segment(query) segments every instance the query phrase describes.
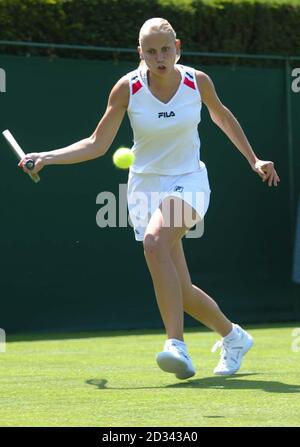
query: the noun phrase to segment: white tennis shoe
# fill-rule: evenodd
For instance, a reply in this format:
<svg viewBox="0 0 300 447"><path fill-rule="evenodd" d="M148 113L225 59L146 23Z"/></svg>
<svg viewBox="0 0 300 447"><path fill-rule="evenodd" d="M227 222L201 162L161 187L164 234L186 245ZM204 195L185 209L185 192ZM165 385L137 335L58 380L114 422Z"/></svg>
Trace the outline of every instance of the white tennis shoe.
<svg viewBox="0 0 300 447"><path fill-rule="evenodd" d="M177 342L173 339L165 341L164 350L156 355L156 361L159 367L164 371L170 373L174 373L178 379L187 379L195 375L196 372L191 359L187 353L186 346L184 342Z"/></svg>
<svg viewBox="0 0 300 447"><path fill-rule="evenodd" d="M238 325L234 324L235 333L232 337L228 339L222 338L222 340L216 342L211 351L214 352L219 348L221 348L220 360L217 366L214 370L214 374L219 375L230 375L236 373L240 369L242 361L244 355L249 351L253 344L253 337L249 334Z"/></svg>

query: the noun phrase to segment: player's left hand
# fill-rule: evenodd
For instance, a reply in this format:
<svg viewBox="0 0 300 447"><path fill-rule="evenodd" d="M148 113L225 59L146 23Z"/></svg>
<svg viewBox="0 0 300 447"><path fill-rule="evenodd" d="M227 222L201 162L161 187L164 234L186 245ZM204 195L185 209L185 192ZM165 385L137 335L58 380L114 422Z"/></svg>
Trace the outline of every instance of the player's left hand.
<svg viewBox="0 0 300 447"><path fill-rule="evenodd" d="M278 182L280 182L280 179L274 167L274 162L270 161L257 160L252 169L261 177L263 182L264 182L268 181L268 185L269 187L273 186L277 186Z"/></svg>

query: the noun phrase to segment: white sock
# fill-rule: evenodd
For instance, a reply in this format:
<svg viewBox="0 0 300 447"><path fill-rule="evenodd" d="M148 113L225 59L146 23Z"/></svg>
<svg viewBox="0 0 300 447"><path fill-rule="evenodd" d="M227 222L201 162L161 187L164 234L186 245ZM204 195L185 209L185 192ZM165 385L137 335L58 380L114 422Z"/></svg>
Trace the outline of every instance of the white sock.
<svg viewBox="0 0 300 447"><path fill-rule="evenodd" d="M186 350L187 349L186 347L186 343L184 341L173 338L172 339L168 339L166 342L167 345L173 343Z"/></svg>
<svg viewBox="0 0 300 447"><path fill-rule="evenodd" d="M237 329L234 324L233 324L231 332L224 337L222 338L226 341L231 341L237 338L238 337L238 333Z"/></svg>

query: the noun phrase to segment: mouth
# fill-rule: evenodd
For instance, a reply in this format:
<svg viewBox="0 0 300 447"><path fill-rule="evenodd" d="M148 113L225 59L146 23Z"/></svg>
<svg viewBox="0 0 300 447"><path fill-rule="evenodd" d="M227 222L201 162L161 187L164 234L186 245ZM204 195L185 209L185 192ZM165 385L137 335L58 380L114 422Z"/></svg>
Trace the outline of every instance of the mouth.
<svg viewBox="0 0 300 447"><path fill-rule="evenodd" d="M165 71L167 67L165 65L161 64L160 65L159 64L157 68L160 72L164 72Z"/></svg>

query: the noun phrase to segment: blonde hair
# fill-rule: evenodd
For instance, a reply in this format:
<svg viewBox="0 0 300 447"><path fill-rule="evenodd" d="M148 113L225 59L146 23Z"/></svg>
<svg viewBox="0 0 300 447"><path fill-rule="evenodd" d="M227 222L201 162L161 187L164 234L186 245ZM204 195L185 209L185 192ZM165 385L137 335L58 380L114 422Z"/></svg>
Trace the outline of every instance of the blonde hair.
<svg viewBox="0 0 300 447"><path fill-rule="evenodd" d="M171 34L174 38L174 41L176 41L176 33L175 31L169 22L165 19L156 17L157 18L153 18L146 20L140 29L139 36L139 43L140 47L145 36L146 36L151 32L167 32ZM176 64L180 58L181 54L180 49L177 53L176 58ZM143 64L143 61L140 62Z"/></svg>
<svg viewBox="0 0 300 447"><path fill-rule="evenodd" d="M146 21L142 26L139 33L139 45L143 44L142 43L143 38L151 31L158 32L168 32L173 35L175 41L176 39L176 33L172 26L171 25L166 19L160 18L151 18Z"/></svg>

